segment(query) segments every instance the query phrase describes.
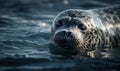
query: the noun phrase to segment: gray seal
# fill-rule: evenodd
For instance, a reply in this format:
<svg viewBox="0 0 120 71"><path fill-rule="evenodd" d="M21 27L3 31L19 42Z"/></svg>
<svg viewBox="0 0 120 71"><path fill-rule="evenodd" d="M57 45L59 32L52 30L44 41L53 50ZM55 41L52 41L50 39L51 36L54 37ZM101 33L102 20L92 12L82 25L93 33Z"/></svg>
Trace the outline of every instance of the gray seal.
<svg viewBox="0 0 120 71"><path fill-rule="evenodd" d="M116 51L120 46L120 5L116 5L118 6L113 6L101 8L85 10L77 9L69 9L64 11L57 15L53 22L51 32L51 44L57 47L53 47L54 50L59 53L59 52L63 54L66 52L66 53L70 54L74 53L75 54L83 55L87 55L91 57L111 57L114 55L110 53L114 53L118 51ZM120 52L120 48L119 51L117 52ZM112 49L114 48L115 50ZM63 50L64 52L62 52Z"/></svg>

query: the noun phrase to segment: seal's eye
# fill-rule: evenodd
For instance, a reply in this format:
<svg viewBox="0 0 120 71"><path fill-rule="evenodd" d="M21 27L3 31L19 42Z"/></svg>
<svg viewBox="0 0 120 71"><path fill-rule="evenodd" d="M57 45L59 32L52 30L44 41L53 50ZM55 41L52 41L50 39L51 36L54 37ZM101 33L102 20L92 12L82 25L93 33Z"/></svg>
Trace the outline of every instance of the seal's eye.
<svg viewBox="0 0 120 71"><path fill-rule="evenodd" d="M80 30L86 30L88 28L83 24L79 24L78 27Z"/></svg>
<svg viewBox="0 0 120 71"><path fill-rule="evenodd" d="M55 25L57 27L61 27L63 25L63 21L62 20L58 21Z"/></svg>

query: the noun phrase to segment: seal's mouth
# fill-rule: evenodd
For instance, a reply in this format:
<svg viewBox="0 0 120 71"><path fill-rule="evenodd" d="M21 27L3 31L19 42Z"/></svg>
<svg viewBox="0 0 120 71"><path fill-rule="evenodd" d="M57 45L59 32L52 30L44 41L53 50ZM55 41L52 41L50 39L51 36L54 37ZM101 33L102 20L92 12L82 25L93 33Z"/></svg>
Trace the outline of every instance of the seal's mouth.
<svg viewBox="0 0 120 71"><path fill-rule="evenodd" d="M75 49L75 44L74 46L75 42L70 40L64 39L58 39L54 38L54 42L65 49L71 50Z"/></svg>
<svg viewBox="0 0 120 71"><path fill-rule="evenodd" d="M51 42L50 45L50 52L53 54L68 55L76 55L77 54L77 50L70 46L66 44L60 45L54 42Z"/></svg>

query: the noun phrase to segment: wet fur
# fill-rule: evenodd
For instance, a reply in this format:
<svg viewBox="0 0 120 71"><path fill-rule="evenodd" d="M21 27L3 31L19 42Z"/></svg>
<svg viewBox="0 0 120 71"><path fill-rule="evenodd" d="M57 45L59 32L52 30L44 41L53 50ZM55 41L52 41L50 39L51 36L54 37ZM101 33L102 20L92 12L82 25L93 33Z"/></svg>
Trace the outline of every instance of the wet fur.
<svg viewBox="0 0 120 71"><path fill-rule="evenodd" d="M55 19L52 26L52 38L54 38L53 36L56 31L57 28L54 26L57 21L65 17L78 17L80 21L85 25L87 26L87 30L83 31L81 31L81 32L84 37L81 39L84 39L82 43L79 43L79 47L78 45L77 48L78 52L90 52L88 55L90 55L91 57L91 52L94 54L95 54L96 54L96 50L101 50L99 51L106 50L110 49L111 51L111 48L120 48L120 6L112 6L110 7L101 8L97 9L85 10L71 9L61 12ZM110 52L108 51L107 51L108 53ZM96 55L93 56L94 57Z"/></svg>

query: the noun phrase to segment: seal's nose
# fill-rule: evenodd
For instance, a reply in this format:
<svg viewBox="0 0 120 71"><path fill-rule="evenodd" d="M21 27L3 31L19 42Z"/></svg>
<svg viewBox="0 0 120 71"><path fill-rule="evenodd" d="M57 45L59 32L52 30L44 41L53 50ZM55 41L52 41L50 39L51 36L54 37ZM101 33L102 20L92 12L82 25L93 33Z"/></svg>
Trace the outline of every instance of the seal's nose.
<svg viewBox="0 0 120 71"><path fill-rule="evenodd" d="M65 40L71 40L68 38L70 38L72 34L71 33L70 31L62 31L63 35L64 33Z"/></svg>
<svg viewBox="0 0 120 71"><path fill-rule="evenodd" d="M56 32L54 39L55 42L60 45L64 45L70 42L71 42L72 35L70 31L61 31L57 33Z"/></svg>

